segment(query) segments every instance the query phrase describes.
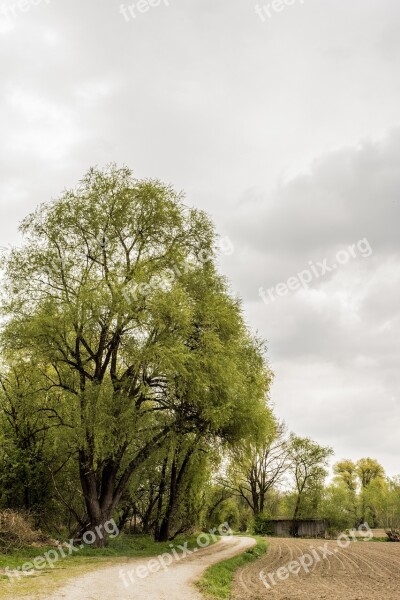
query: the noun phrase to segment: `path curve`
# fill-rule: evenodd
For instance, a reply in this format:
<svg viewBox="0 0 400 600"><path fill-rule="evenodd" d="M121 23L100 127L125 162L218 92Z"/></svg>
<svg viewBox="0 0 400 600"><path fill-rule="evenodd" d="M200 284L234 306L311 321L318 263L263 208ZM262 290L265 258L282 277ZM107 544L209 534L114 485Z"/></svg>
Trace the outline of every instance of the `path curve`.
<svg viewBox="0 0 400 600"><path fill-rule="evenodd" d="M150 567L151 558L129 559L123 560L114 566L100 569L78 578L52 595L48 600L116 600L168 600L181 598L185 600L202 600L202 596L194 585L208 567L242 553L251 547L255 545L255 539L246 537L226 536L208 548L199 549L179 561L175 559L167 569L151 573L141 579L138 575L141 571ZM130 582L129 573L134 580L134 584Z"/></svg>

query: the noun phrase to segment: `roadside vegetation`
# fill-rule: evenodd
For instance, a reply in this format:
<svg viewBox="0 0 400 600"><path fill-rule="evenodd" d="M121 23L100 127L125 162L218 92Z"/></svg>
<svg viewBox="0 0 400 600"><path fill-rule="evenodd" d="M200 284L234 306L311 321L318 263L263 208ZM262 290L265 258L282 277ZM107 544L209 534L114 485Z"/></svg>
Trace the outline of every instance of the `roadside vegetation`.
<svg viewBox="0 0 400 600"><path fill-rule="evenodd" d="M224 599L230 598L235 575L240 568L257 559L267 552L268 544L264 538L259 537L255 537L257 544L242 554L212 566L207 570L197 585L200 590L207 598Z"/></svg>
<svg viewBox="0 0 400 600"><path fill-rule="evenodd" d="M75 553L66 556L55 563L55 568L65 568L64 561L71 563L86 563L88 559L92 559L96 557L107 558L116 558L121 557L132 558L154 556L171 551L171 542L165 542L163 543L155 542L152 536L144 535L131 535L121 534L119 537L109 541L107 546L99 549L86 546ZM8 554L0 554L0 569L6 567L15 568L31 560L38 555L43 555L55 546L44 546L26 547ZM196 547L197 534L185 536L183 535L175 537L173 544L177 549L178 546L186 543L189 549ZM52 572L52 569L46 569L42 572ZM215 542L210 536L210 545Z"/></svg>

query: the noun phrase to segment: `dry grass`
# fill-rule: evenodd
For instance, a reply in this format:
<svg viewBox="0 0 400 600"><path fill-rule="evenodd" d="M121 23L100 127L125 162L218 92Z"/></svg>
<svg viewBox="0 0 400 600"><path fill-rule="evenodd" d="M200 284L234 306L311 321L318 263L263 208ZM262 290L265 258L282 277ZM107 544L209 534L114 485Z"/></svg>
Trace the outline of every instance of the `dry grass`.
<svg viewBox="0 0 400 600"><path fill-rule="evenodd" d="M49 543L49 540L44 536L40 530L35 530L32 525L28 516L16 512L11 510L4 510L0 512L0 552L3 553L11 552L24 547L36 544Z"/></svg>
<svg viewBox="0 0 400 600"><path fill-rule="evenodd" d="M54 594L62 587L75 579L95 570L108 566L112 566L118 559L97 558L87 559L76 564L68 562L68 565L60 563L54 570L47 569L34 576L25 578L11 582L5 579L0 584L0 600L46 600Z"/></svg>

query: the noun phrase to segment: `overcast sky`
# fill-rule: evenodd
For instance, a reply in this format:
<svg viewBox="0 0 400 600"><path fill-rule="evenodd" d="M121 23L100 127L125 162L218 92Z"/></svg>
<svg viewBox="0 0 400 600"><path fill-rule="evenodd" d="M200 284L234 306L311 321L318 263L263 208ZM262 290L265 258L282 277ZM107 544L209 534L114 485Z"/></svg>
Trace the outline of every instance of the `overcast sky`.
<svg viewBox="0 0 400 600"><path fill-rule="evenodd" d="M291 430L335 447L336 459L369 455L380 459L389 474L400 473L400 303L400 3L396 0L289 0L287 5L260 0L256 13L256 0L161 0L159 6L146 5L146 0L88 0L0 0L0 246L18 242L18 222L39 203L56 197L63 188L73 186L90 165L128 164L139 177L157 177L186 191L188 203L208 210L222 235L230 238L235 252L221 258L221 268L230 279L233 292L243 297L249 323L269 342L269 358L276 375L271 397L278 413Z"/></svg>

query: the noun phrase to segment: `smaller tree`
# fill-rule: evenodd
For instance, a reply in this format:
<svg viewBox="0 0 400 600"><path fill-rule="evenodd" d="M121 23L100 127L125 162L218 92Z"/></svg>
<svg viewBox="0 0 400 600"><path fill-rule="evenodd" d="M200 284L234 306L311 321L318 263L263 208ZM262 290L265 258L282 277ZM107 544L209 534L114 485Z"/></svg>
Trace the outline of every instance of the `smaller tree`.
<svg viewBox="0 0 400 600"><path fill-rule="evenodd" d="M380 463L374 459L368 457L362 458L357 462L356 467L360 485L360 523L368 522L371 527L375 527L379 524L375 506L379 503L378 498L384 495L384 490L386 486L385 475L384 469Z"/></svg>
<svg viewBox="0 0 400 600"><path fill-rule="evenodd" d="M371 484L373 480L385 478L385 472L383 467L377 460L370 458L361 458L356 465L356 471L360 481L361 488L365 489Z"/></svg>
<svg viewBox="0 0 400 600"><path fill-rule="evenodd" d="M232 451L230 464L226 477L221 480L223 487L244 500L252 511L255 518L265 512L267 496L273 489L280 484L289 466L288 458L289 452L284 425L271 422L270 431L264 441L257 444L248 442L240 445Z"/></svg>
<svg viewBox="0 0 400 600"><path fill-rule="evenodd" d="M342 501L347 511L352 516L352 521L351 526L356 526L360 524L358 493L358 477L356 464L351 459L343 459L334 465L333 469L335 476L334 480L335 486L343 491L342 495Z"/></svg>
<svg viewBox="0 0 400 600"><path fill-rule="evenodd" d="M379 498L375 505L376 512L380 523L386 530L393 531L400 531L400 475L392 479L388 479L386 483L385 494L380 494Z"/></svg>
<svg viewBox="0 0 400 600"><path fill-rule="evenodd" d="M290 438L289 457L291 463L290 468L294 478L296 496L296 500L293 515L293 522L292 535L297 536L298 527L297 521L301 515L304 498L312 495L317 496L321 489L325 478L327 474L328 459L333 453L332 448L322 446L310 439L298 437L292 434Z"/></svg>
<svg viewBox="0 0 400 600"><path fill-rule="evenodd" d="M333 483L323 490L323 494L318 513L322 518L326 519L328 525L328 529L331 534L335 535L347 529L355 527L354 513L352 511L352 504L349 498L349 493L347 488L343 484Z"/></svg>

